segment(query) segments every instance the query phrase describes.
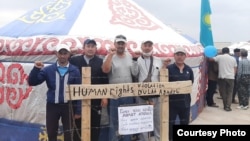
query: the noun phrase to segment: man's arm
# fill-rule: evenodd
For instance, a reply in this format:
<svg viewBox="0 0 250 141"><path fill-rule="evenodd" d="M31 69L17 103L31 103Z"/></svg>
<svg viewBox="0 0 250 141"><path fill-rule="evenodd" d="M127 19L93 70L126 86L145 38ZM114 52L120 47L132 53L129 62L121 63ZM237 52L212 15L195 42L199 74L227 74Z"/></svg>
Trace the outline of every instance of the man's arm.
<svg viewBox="0 0 250 141"><path fill-rule="evenodd" d="M113 54L108 54L104 60L102 67L102 71L105 73L109 73L112 67L112 62Z"/></svg>
<svg viewBox="0 0 250 141"><path fill-rule="evenodd" d="M171 63L171 59L169 58L165 58L167 59L163 59L162 62L162 69L166 69L169 64Z"/></svg>
<svg viewBox="0 0 250 141"><path fill-rule="evenodd" d="M102 67L102 71L105 73L109 73L111 71L112 65L112 59L114 54L116 54L116 48L110 48L110 49L107 55L104 59L104 61Z"/></svg>
<svg viewBox="0 0 250 141"><path fill-rule="evenodd" d="M76 100L76 107L74 117L75 119L79 119L81 116L82 106L81 108L82 103L81 105L82 101L80 100ZM80 72L78 68L74 71L74 75L75 79L74 84L82 84L82 81Z"/></svg>
<svg viewBox="0 0 250 141"><path fill-rule="evenodd" d="M44 65L41 61L37 61L34 63L34 67L31 71L28 78L28 84L31 86L35 86L40 84L44 82L45 80L45 72L42 70L41 70L44 66Z"/></svg>
<svg viewBox="0 0 250 141"><path fill-rule="evenodd" d="M103 71L101 71L100 76L100 84L108 84L109 82L108 76L106 72L105 74ZM103 98L102 100L101 98L101 107L107 107L108 103L108 99L107 98ZM100 63L103 65L103 62Z"/></svg>
<svg viewBox="0 0 250 141"><path fill-rule="evenodd" d="M212 62L216 60L213 58L207 58L207 60Z"/></svg>
<svg viewBox="0 0 250 141"><path fill-rule="evenodd" d="M237 67L234 67L234 73L236 76L237 72Z"/></svg>

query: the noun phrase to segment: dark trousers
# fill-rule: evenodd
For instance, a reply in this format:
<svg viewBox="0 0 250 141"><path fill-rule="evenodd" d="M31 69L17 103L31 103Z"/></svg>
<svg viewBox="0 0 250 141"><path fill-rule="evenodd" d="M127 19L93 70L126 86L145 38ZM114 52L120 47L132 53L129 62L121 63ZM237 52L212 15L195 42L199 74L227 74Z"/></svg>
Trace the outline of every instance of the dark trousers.
<svg viewBox="0 0 250 141"><path fill-rule="evenodd" d="M234 83L234 79L219 79L218 81L219 87L219 91L222 97L224 108L231 108L232 98Z"/></svg>
<svg viewBox="0 0 250 141"><path fill-rule="evenodd" d="M171 95L169 98L169 141L172 141L173 139L173 126L177 124L178 124L177 120L176 122L177 117L179 117L179 124L182 125L188 125L190 120L190 112L191 98L190 94L184 94L180 95Z"/></svg>
<svg viewBox="0 0 250 141"><path fill-rule="evenodd" d="M58 130L59 126L59 121L61 117L61 120L63 127L64 140L67 141L72 141L71 138L71 133L72 131L70 127L71 127L71 122L72 124L71 118L72 120L69 105L70 104L59 104L47 103L46 108L46 125L48 137L48 141L57 141Z"/></svg>
<svg viewBox="0 0 250 141"><path fill-rule="evenodd" d="M109 125L102 125L100 130L99 141L108 141L109 139Z"/></svg>
<svg viewBox="0 0 250 141"><path fill-rule="evenodd" d="M100 104L101 100L97 99L93 99L95 100L91 100L91 120L90 118L91 122L91 141L97 141L99 140L100 128L100 124L101 116L100 111L101 113L100 109L101 110ZM76 128L74 130L74 141L81 141L81 119L77 119L75 120ZM82 118L84 118L83 116Z"/></svg>
<svg viewBox="0 0 250 141"><path fill-rule="evenodd" d="M207 106L208 105L210 106L214 104L214 102L213 97L217 87L217 81L212 80L208 80L208 87L206 95Z"/></svg>

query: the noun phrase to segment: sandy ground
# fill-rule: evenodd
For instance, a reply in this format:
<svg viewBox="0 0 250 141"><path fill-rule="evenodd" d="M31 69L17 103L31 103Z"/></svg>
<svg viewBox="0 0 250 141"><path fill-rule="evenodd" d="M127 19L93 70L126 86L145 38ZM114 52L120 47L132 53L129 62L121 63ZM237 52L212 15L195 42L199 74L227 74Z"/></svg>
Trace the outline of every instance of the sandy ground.
<svg viewBox="0 0 250 141"><path fill-rule="evenodd" d="M244 124L244 125L246 124L250 125L250 109L245 110L239 109L237 109L238 104L232 104L231 107L232 111L228 112L223 109L223 106L222 99L218 99L219 95L220 94L215 94L214 96L214 100L217 105L219 105L219 107L218 108L210 107L205 106L202 112L201 112L195 120L191 122L191 125L200 124L239 124L237 125Z"/></svg>

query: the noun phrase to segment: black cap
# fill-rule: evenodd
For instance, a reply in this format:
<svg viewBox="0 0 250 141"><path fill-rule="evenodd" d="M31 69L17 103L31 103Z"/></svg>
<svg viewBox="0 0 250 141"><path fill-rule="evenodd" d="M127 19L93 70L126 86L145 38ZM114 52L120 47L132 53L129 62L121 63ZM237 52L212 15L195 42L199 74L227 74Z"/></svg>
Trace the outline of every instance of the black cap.
<svg viewBox="0 0 250 141"><path fill-rule="evenodd" d="M84 41L84 45L88 44L92 44L91 43L95 45L97 45L95 40L93 39L88 39Z"/></svg>
<svg viewBox="0 0 250 141"><path fill-rule="evenodd" d="M235 52L240 52L240 49L239 48L235 48L234 51Z"/></svg>

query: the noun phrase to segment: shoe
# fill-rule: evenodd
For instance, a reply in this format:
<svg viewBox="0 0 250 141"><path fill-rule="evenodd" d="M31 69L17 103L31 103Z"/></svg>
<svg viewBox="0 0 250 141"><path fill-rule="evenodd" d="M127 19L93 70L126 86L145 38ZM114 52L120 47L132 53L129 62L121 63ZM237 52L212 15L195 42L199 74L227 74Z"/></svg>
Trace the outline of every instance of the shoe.
<svg viewBox="0 0 250 141"><path fill-rule="evenodd" d="M219 106L214 103L215 104L209 105L207 106L209 107L213 107L218 108Z"/></svg>
<svg viewBox="0 0 250 141"><path fill-rule="evenodd" d="M246 106L242 107L243 110L247 110L249 107L250 106Z"/></svg>
<svg viewBox="0 0 250 141"><path fill-rule="evenodd" d="M236 108L238 109L242 109L243 107L243 105L240 105Z"/></svg>
<svg viewBox="0 0 250 141"><path fill-rule="evenodd" d="M228 107L223 109L226 111L232 111L232 109Z"/></svg>

